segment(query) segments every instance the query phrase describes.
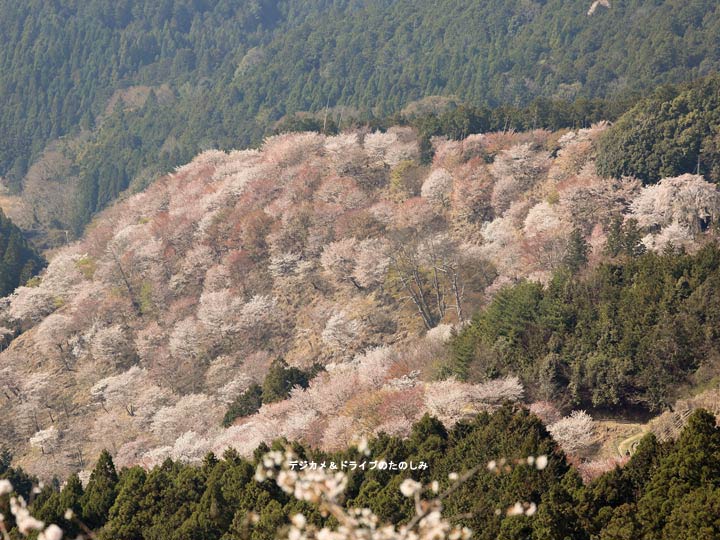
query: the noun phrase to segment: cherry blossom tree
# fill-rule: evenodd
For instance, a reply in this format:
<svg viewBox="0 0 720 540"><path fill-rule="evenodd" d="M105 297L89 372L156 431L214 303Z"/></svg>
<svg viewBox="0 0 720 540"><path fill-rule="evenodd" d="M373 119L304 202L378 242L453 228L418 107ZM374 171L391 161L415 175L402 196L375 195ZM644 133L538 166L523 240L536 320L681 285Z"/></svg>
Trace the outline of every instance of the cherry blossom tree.
<svg viewBox="0 0 720 540"><path fill-rule="evenodd" d="M477 225L492 218L493 212L490 200L493 187L493 180L483 162L478 159L469 162L462 166L454 178L452 192L450 196L451 208L454 220L459 223L461 228L469 227L469 225Z"/></svg>
<svg viewBox="0 0 720 540"><path fill-rule="evenodd" d="M584 450L594 442L595 434L595 423L591 416L584 411L573 411L570 415L548 426L547 429L564 451L570 454L576 454Z"/></svg>
<svg viewBox="0 0 720 540"><path fill-rule="evenodd" d="M19 287L9 298L9 305L6 311L8 318L18 324L24 326L31 326L38 322L44 317L54 311L58 306L57 299L42 287Z"/></svg>
<svg viewBox="0 0 720 540"><path fill-rule="evenodd" d="M357 133L343 133L336 136L326 138L325 143L325 151L335 171L340 174L346 174L355 172L366 164L367 158L359 143L359 138Z"/></svg>
<svg viewBox="0 0 720 540"><path fill-rule="evenodd" d="M66 370L70 368L68 361L69 352L69 339L74 329L73 318L62 313L56 312L43 319L41 323L37 325L36 330L33 337L39 351L46 355L60 358Z"/></svg>
<svg viewBox="0 0 720 540"><path fill-rule="evenodd" d="M530 208L525 219L523 230L523 237L527 247L525 259L540 270L548 271L557 268L562 261L567 250L569 226L563 222L563 217L559 211L558 205L551 205L544 201Z"/></svg>
<svg viewBox="0 0 720 540"><path fill-rule="evenodd" d="M405 201L400 205L394 209L393 220L393 224L396 228L421 232L431 227L433 223L438 217L434 207L428 200L422 197L413 197Z"/></svg>
<svg viewBox="0 0 720 540"><path fill-rule="evenodd" d="M389 254L390 246L386 240L378 238L370 238L360 242L356 247L355 258L355 266L353 270L352 276L357 284L364 288L372 288L383 284L390 264L390 258Z"/></svg>
<svg viewBox="0 0 720 540"><path fill-rule="evenodd" d="M225 264L217 264L207 270L203 284L203 291L213 292L225 289L231 286L231 271Z"/></svg>
<svg viewBox="0 0 720 540"><path fill-rule="evenodd" d="M365 352L355 357L353 361L357 364L357 370L358 382L370 388L380 388L386 380L389 368L397 359L397 354L394 349L386 346L382 346L366 350Z"/></svg>
<svg viewBox="0 0 720 540"><path fill-rule="evenodd" d="M687 237L687 230L694 236L707 229L711 224L716 222L720 211L720 193L715 185L707 182L700 176L686 174L675 178L667 178L654 185L645 187L631 205L631 216L636 219L639 225L647 229L651 233L656 233L667 226L675 229L667 234L671 238ZM661 244L666 244L668 240L661 239Z"/></svg>
<svg viewBox="0 0 720 540"><path fill-rule="evenodd" d="M357 246L357 240L354 238L346 238L329 244L324 248L320 257L320 261L323 268L337 283L351 282L354 280L353 273L355 265Z"/></svg>
<svg viewBox="0 0 720 540"><path fill-rule="evenodd" d="M195 464L200 463L203 459L211 450L211 439L205 436L200 435L194 431L186 431L177 438L170 452L170 457L177 461Z"/></svg>
<svg viewBox="0 0 720 540"><path fill-rule="evenodd" d="M357 374L351 366L343 365L343 368L335 369L328 365L330 371L320 374L310 381L309 387L300 395L309 402L309 406L324 416L332 416L348 401L357 390L359 382ZM291 394L292 398L297 398L296 394Z"/></svg>
<svg viewBox="0 0 720 540"><path fill-rule="evenodd" d="M379 407L380 417L385 419L374 429L375 433L385 432L389 435L400 436L407 436L411 430L411 426L420 419L423 409L423 403L424 393L421 386L416 386L408 388L387 389L382 393L383 399Z"/></svg>
<svg viewBox="0 0 720 540"><path fill-rule="evenodd" d="M361 336L364 329L364 324L360 321L351 317L344 311L339 311L331 316L328 320L322 332L321 336L324 343L334 350L344 353L356 343Z"/></svg>
<svg viewBox="0 0 720 540"><path fill-rule="evenodd" d="M126 331L121 325L116 324L111 326L98 328L92 333L92 337L90 341L90 350L94 358L103 363L115 366L120 366L127 365L133 362L135 358L135 353L133 341Z"/></svg>
<svg viewBox="0 0 720 540"><path fill-rule="evenodd" d="M57 447L60 433L55 426L51 426L48 428L37 432L30 438L29 442L32 447L39 448L43 454L48 453L52 453Z"/></svg>
<svg viewBox="0 0 720 540"><path fill-rule="evenodd" d="M143 427L161 406L168 405L173 396L171 392L167 389L151 383L146 370L135 365L123 373L107 377L98 381L90 390L90 394L95 402L99 404L107 414L112 414L137 418Z"/></svg>
<svg viewBox="0 0 720 540"><path fill-rule="evenodd" d="M174 327L168 341L169 350L173 357L179 359L197 359L208 344L206 337L207 333L207 327L194 317L187 317L177 323Z"/></svg>
<svg viewBox="0 0 720 540"><path fill-rule="evenodd" d="M217 393L217 399L227 405L231 404L237 397L250 387L252 383L252 379L248 376L244 374L241 374L236 376L219 389Z"/></svg>
<svg viewBox="0 0 720 540"><path fill-rule="evenodd" d="M207 245L202 244L194 247L186 253L179 273L173 278L172 285L173 290L178 291L182 291L185 286L199 286L205 276L206 272L213 264L215 258L213 250Z"/></svg>
<svg viewBox="0 0 720 540"><path fill-rule="evenodd" d="M453 326L448 324L441 324L431 329L426 332L426 339L427 339L433 342L442 343L446 343L451 338L452 334Z"/></svg>
<svg viewBox="0 0 720 540"><path fill-rule="evenodd" d="M524 389L518 378L513 376L488 381L474 386L472 393L472 398L488 406L498 406L506 401L517 402L523 397Z"/></svg>
<svg viewBox="0 0 720 540"><path fill-rule="evenodd" d="M500 214L509 207L511 202L534 185L550 164L546 154L534 151L530 143L525 143L500 152L492 164L491 171L496 180L492 195L492 203L496 213Z"/></svg>
<svg viewBox="0 0 720 540"><path fill-rule="evenodd" d="M187 426L192 426L201 435L205 435L218 425L223 412L219 404L210 397L203 394L189 394L179 399L174 405L161 407L153 416L150 430L161 440L169 443L174 441L182 434L186 432Z"/></svg>
<svg viewBox="0 0 720 540"><path fill-rule="evenodd" d="M254 340L259 343L266 341L272 333L279 331L279 323L281 318L277 300L273 297L265 295L257 295L253 297L240 308L238 318L238 328L246 339Z"/></svg>
<svg viewBox="0 0 720 540"><path fill-rule="evenodd" d="M324 180L318 188L315 194L316 199L330 205L335 205L344 210L351 210L363 207L365 205L367 198L366 194L361 190L353 179L348 177L336 177L330 176Z"/></svg>
<svg viewBox="0 0 720 540"><path fill-rule="evenodd" d="M330 418L324 433L323 442L323 446L331 450L339 450L348 447L357 435L357 428L355 424L355 420L351 417L342 415L338 415Z"/></svg>
<svg viewBox="0 0 720 540"><path fill-rule="evenodd" d="M677 249L682 248L692 248L694 237L692 230L686 225L674 221L670 224L662 228L661 232L654 234L649 234L644 237L642 241L645 246L649 249L657 251L661 251L671 246Z"/></svg>
<svg viewBox="0 0 720 540"><path fill-rule="evenodd" d="M422 184L421 192L421 196L427 199L435 205L444 208L448 207L450 202L449 196L452 190L453 182L453 177L447 170L440 168L432 171Z"/></svg>
<svg viewBox="0 0 720 540"><path fill-rule="evenodd" d="M480 251L481 255L487 258L495 267L503 280L508 280L517 276L522 272L521 265L524 252L522 245L522 235L515 225L510 215L505 215L490 222L484 223L481 230L483 241Z"/></svg>
<svg viewBox="0 0 720 540"><path fill-rule="evenodd" d="M156 321L150 321L143 328L139 329L136 333L134 346L140 361L146 365L151 365L155 356L158 352L166 344L166 338L164 331Z"/></svg>
<svg viewBox="0 0 720 540"><path fill-rule="evenodd" d="M391 146L399 141L396 133L383 133L379 131L375 132L366 134L363 141L363 146L367 154L370 163L374 165L386 165L385 159Z"/></svg>
<svg viewBox="0 0 720 540"><path fill-rule="evenodd" d="M544 424L553 424L561 419L562 415L556 406L550 402L546 401L539 401L531 404L529 408L530 411L541 419Z"/></svg>
<svg viewBox="0 0 720 540"><path fill-rule="evenodd" d="M323 147L325 142L323 136L313 132L307 132L305 133L294 133L282 134L270 137L265 140L262 147L262 154L264 158L272 163L282 167L287 167L298 164L305 160L310 155L318 153Z"/></svg>
<svg viewBox="0 0 720 540"><path fill-rule="evenodd" d="M453 425L464 417L477 413L478 411L491 409L506 401L516 401L521 398L523 390L516 376L488 382L481 385L459 382L452 378L442 381L425 384L425 404L430 413L437 417L447 425Z"/></svg>
<svg viewBox="0 0 720 540"><path fill-rule="evenodd" d="M302 259L302 255L298 253L286 253L288 252L275 255L271 257L268 267L268 269L274 278L278 278L289 277L295 275L299 268L300 263Z"/></svg>
<svg viewBox="0 0 720 540"><path fill-rule="evenodd" d="M604 7L608 9L610 9L611 6L609 0L595 0L591 5L587 13L588 17L592 15L596 12L599 7Z"/></svg>
<svg viewBox="0 0 720 540"><path fill-rule="evenodd" d="M201 295L197 315L198 320L202 322L211 333L219 336L224 337L237 331L238 327L237 319L243 302L228 289L224 289L219 291L205 292Z"/></svg>

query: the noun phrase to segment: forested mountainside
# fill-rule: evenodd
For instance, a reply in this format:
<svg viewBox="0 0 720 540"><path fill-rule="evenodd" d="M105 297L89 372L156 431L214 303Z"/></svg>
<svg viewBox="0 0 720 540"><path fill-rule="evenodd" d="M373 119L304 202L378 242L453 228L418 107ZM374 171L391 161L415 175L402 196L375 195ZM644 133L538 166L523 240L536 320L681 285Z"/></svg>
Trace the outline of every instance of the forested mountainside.
<svg viewBox="0 0 720 540"><path fill-rule="evenodd" d="M720 4L712 0L434 0L85 0L0 1L0 540L81 538L147 540L638 540L716 540L720 531Z"/></svg>
<svg viewBox="0 0 720 540"><path fill-rule="evenodd" d="M25 228L56 232L43 242L60 246L69 228L79 233L92 216L128 188L139 188L208 147L228 149L259 143L279 119L303 111L320 114L322 126L384 117L410 106L409 112L438 108L452 102L480 106L525 106L538 97L567 101L604 98L618 103L603 108L619 111L641 93L662 84L688 81L718 70L718 4L712 0L631 0L611 3L610 9L600 6L589 16L586 4L572 0L496 0L473 3L417 1L334 2L193 0L136 1L72 0L18 2L2 0L0 28L0 176L21 196L25 206L12 216ZM525 111L521 127L562 127L539 121L538 106ZM413 103L429 96L445 96L418 105ZM495 129L511 127L507 116ZM322 118L328 109L331 123Z"/></svg>
<svg viewBox="0 0 720 540"><path fill-rule="evenodd" d="M243 456L281 436L328 450L342 448L360 433L407 435L410 425L428 411L449 426L478 411L493 410L505 401L525 401L543 416L552 434L575 459L593 461L594 420L580 409L633 407L655 412L694 391L710 390L719 366L716 308L719 253L716 241L720 195L716 186L699 176L685 175L645 186L636 179L608 180L595 173L596 147L608 127L601 124L579 131L492 132L459 140L433 139L433 162L423 165L417 132L407 127L324 136L317 133L284 134L267 139L259 150L207 151L139 193L101 213L80 241L58 251L39 279L3 300L1 319L16 337L0 355L1 415L14 421L0 424L0 433L24 468L42 476L76 472L107 447L119 465L159 464L167 457L198 462L209 449L219 453L232 446Z"/></svg>
<svg viewBox="0 0 720 540"><path fill-rule="evenodd" d="M25 284L45 266L45 261L25 239L22 231L7 218L0 209L0 296L5 296L13 292L16 287ZM8 337L4 332L3 339Z"/></svg>
<svg viewBox="0 0 720 540"><path fill-rule="evenodd" d="M339 471L348 475L343 502L347 508L369 508L382 523L407 523L413 516L412 489L422 485L428 486L427 498L437 491L447 492L442 510L461 527L469 527L473 538L484 540L558 539L711 540L720 533L717 517L720 506L720 431L712 414L696 411L678 440L661 443L652 434L645 437L623 467L611 469L585 485L536 417L524 410L505 407L492 414L484 413L451 429L426 416L414 425L407 440L384 435L369 441L364 452L361 443L329 454L294 443L295 463L336 464L325 478L331 479ZM148 471L139 466L117 470L109 453L103 452L85 484L75 474L61 487L50 484L34 495L32 478L0 461L0 479L8 479L19 494L31 501L32 514L46 523L59 524L70 538L82 532L80 522L92 528L101 540L175 539L232 540L274 540L293 526L301 530L332 525L333 520L319 510L314 498L309 502L287 488L286 482L257 478L256 469L265 467L267 447L261 447L252 458L243 458L230 449L219 459L209 453L198 467L168 460ZM372 467L383 460L388 464L406 463L408 468L401 471ZM459 485L451 475L475 470ZM6 494L0 496L0 508L9 516ZM283 451L280 440L272 448ZM8 529L16 524L11 516Z"/></svg>
<svg viewBox="0 0 720 540"><path fill-rule="evenodd" d="M715 75L682 87L665 86L640 102L620 118L606 134L599 150L598 169L605 176L618 177L625 175L637 177L647 183L657 182L661 178L691 172L704 175L715 183L720 181L720 88L720 77Z"/></svg>

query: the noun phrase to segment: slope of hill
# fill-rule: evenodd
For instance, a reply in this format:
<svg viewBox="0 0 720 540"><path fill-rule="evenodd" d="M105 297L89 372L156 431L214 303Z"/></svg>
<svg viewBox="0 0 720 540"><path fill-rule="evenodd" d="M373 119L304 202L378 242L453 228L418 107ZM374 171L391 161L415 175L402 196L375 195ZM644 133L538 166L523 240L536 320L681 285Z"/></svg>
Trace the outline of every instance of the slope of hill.
<svg viewBox="0 0 720 540"><path fill-rule="evenodd" d="M594 172L595 142L606 126L571 132L488 133L458 141L436 140L433 164L421 165L416 133L407 128L324 136L312 132L268 138L260 150L208 151L145 190L99 215L81 241L57 252L37 286L21 288L3 302L2 323L21 334L0 355L1 415L14 421L0 424L2 440L9 441L20 463L41 475L78 470L107 446L120 464L155 463L169 456L196 461L209 449L237 448L243 455L281 435L327 448L342 446L359 433L403 434L427 410L450 425L474 411L495 408L500 401L523 399L523 385L514 376L496 380L497 371L478 374L467 383L445 378L458 366L446 343L453 331L507 285L526 278L548 284L554 271L592 273L610 256L623 265L637 255L638 237L648 250L664 251L671 262L671 245L692 251L715 238L715 223L720 203L717 188L696 176L668 179L644 189L637 180L607 181ZM230 429L219 426L229 405L252 392ZM521 369L527 401L550 399ZM599 376L585 381L591 393L618 381ZM630 356L594 363L615 371ZM291 378L306 389L281 384L293 366ZM710 356L702 369L717 369L716 357ZM557 411L544 415L556 422ZM568 421L586 422L581 414Z"/></svg>
<svg viewBox="0 0 720 540"><path fill-rule="evenodd" d="M67 0L55 2L3 0L0 31L0 173L18 192L40 180L70 193L65 206L27 226L80 231L90 218L135 181L141 186L208 147L230 148L259 142L279 118L300 111L321 112L330 108L333 119L384 117L423 97L440 95L474 105L527 104L535 98L617 98L665 84L690 80L718 70L718 5L711 0L637 0L615 3L588 16L586 3L568 0L496 0L464 5L454 2L300 2L293 0L244 3L224 0L169 0L164 2L91 0L82 4ZM43 156L48 142L66 136L60 167L52 160L54 174L25 178L30 166Z"/></svg>

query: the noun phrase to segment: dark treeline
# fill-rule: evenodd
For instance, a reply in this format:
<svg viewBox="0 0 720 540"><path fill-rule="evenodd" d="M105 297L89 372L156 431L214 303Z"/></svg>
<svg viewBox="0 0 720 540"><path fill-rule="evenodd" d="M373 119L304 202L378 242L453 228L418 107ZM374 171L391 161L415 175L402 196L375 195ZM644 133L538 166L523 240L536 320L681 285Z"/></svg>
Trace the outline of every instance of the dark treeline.
<svg viewBox="0 0 720 540"><path fill-rule="evenodd" d="M658 89L650 96L642 100L622 117L604 136L598 151L598 171L606 176L619 177L624 175L637 177L645 183L654 183L663 178L676 176L685 173L699 173L716 183L720 182L720 83L720 76L715 75L683 86L664 86Z"/></svg>
<svg viewBox="0 0 720 540"><path fill-rule="evenodd" d="M464 516L458 521L474 529L473 537L483 540L614 539L656 540L711 539L720 534L715 512L720 506L720 432L713 416L701 410L692 415L687 426L676 442L661 443L652 435L645 436L627 465L611 470L585 486L538 420L523 409L507 406L492 414L482 414L447 431L439 422L427 416L416 425L407 440L381 436L371 441L368 459L354 448L331 454L317 452L294 442L291 446L300 459L342 462L380 459L429 463L425 471L351 471L346 497L347 506L370 507L381 519L398 523L409 519L413 515L412 501L400 495L399 484L409 476L425 484L437 479L442 489L449 485L448 473L466 471L501 456L511 459L547 454L550 462L543 471L523 464L499 476L483 468L444 501L444 513L449 516ZM229 449L220 460L209 454L198 467L168 460L148 472L138 466L117 471L108 452L102 453L84 489L77 476L70 477L61 489L57 482L46 486L34 499L30 508L39 519L60 524L70 538L80 532L78 519L96 531L101 540L177 539L230 540L237 539L274 540L295 513L302 512L312 524L322 524L325 520L314 506L288 497L272 481L254 482L255 463L269 448L260 447L252 460L244 459ZM35 480L10 465L9 454L0 458L0 478L9 478L20 494L30 498ZM507 516L504 511L518 501L536 502L539 511L533 516ZM9 517L8 495L0 498L0 512ZM65 520L66 510L71 508L77 519ZM279 440L272 448L281 450L287 443ZM248 520L249 512L257 515L257 520Z"/></svg>
<svg viewBox="0 0 720 540"><path fill-rule="evenodd" d="M573 273L568 267L557 271L547 288L535 282L523 282L500 291L495 297L452 342L453 358L449 371L460 377L475 380L507 373L518 374L538 399L548 399L576 406L620 409L636 406L651 410L662 410L674 401L674 393L681 385L696 382L692 376L703 367L711 367L720 352L720 339L717 307L720 303L720 251L716 245L708 245L692 256L670 249L663 254L643 253L638 232L630 223L612 226L607 248L610 259L595 269Z"/></svg>

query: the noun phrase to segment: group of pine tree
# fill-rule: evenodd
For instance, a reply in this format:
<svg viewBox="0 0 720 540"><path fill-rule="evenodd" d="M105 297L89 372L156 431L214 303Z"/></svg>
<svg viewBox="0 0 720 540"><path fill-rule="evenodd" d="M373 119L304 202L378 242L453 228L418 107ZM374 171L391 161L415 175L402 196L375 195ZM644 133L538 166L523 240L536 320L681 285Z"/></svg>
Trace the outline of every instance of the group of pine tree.
<svg viewBox="0 0 720 540"><path fill-rule="evenodd" d="M510 373L519 375L534 398L590 408L626 410L638 407L651 411L665 410L677 397L678 388L699 383L720 352L720 320L717 308L720 304L720 249L711 243L692 255L671 248L662 253L644 252L637 229L632 221L612 226L606 249L607 261L590 270L583 270L585 252L581 238L579 248L570 252L565 267L557 270L547 287L532 281L524 281L500 291L451 342L452 354L445 371L461 379L482 380Z"/></svg>
<svg viewBox="0 0 720 540"><path fill-rule="evenodd" d="M370 442L370 458L353 447L330 455L288 441L276 441L272 449L292 448L298 458L322 463L371 460L427 462L427 471L348 470L349 482L344 501L348 507L370 507L383 521L406 523L414 513L412 501L400 495L400 483L409 476L427 485L435 479L446 490L450 472L463 472L501 456L513 460L530 455L549 455L549 465L543 470L521 464L500 475L483 468L444 499L444 513L470 528L478 540L591 540L713 540L720 534L720 431L713 416L702 410L695 411L678 440L660 443L652 434L643 438L629 462L585 485L536 417L524 409L507 405L492 414L484 413L449 430L432 417L424 416L406 440L381 435ZM31 508L37 518L60 525L70 539L88 527L102 540L214 540L275 540L295 513L303 513L313 525L329 523L313 505L290 498L271 480L259 483L253 479L257 462L269 448L261 446L249 460L228 449L221 459L209 454L198 467L169 460L149 471L137 466L117 471L108 452L102 452L85 488L76 474L61 485L57 481L46 486L36 495L32 495L36 480L10 465L7 453L0 460L0 478L9 478L20 494L32 501ZM536 515L507 515L506 511L517 501L536 502ZM9 517L7 495L0 497L0 512ZM71 509L74 517L68 520L66 510Z"/></svg>
<svg viewBox="0 0 720 540"><path fill-rule="evenodd" d="M5 296L13 291L17 287L26 283L45 266L45 261L25 238L22 231L7 218L0 209L0 296Z"/></svg>

